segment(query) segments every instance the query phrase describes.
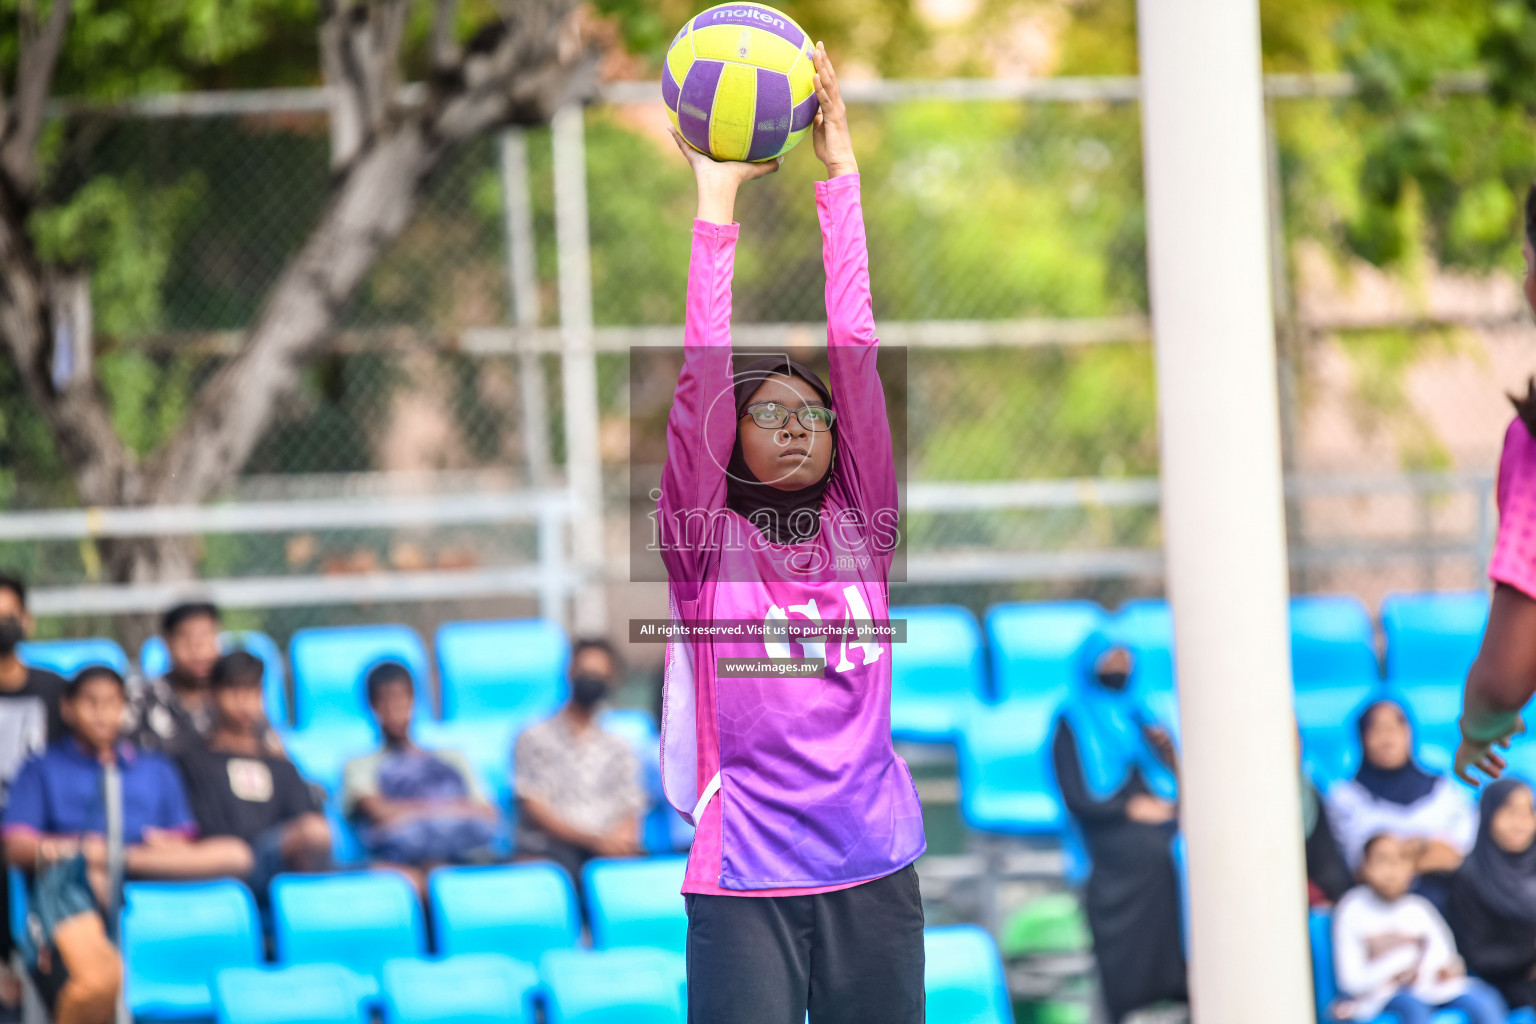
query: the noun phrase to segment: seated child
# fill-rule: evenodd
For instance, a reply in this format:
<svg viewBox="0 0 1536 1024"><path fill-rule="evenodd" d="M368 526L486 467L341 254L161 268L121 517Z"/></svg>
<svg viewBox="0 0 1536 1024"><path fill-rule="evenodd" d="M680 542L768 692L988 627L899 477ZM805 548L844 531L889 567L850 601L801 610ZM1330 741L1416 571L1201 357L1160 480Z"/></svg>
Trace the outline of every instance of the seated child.
<svg viewBox="0 0 1536 1024"><path fill-rule="evenodd" d="M1470 1024L1503 1024L1507 1011L1498 993L1484 982L1468 977L1445 921L1426 898L1409 893L1415 875L1411 852L1403 841L1383 833L1366 841L1360 868L1361 884L1347 892L1336 906L1333 919L1335 970L1341 997L1332 1010L1336 1019L1367 1022L1386 1012L1394 1013L1402 1024L1429 1024L1436 1009L1457 1009L1466 1014Z"/></svg>

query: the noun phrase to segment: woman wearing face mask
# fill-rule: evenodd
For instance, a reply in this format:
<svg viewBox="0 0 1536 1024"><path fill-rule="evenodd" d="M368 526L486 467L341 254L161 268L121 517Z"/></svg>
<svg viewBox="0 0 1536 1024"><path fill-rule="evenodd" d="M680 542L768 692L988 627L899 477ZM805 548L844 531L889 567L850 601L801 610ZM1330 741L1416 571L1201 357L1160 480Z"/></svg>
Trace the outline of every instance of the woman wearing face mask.
<svg viewBox="0 0 1536 1024"><path fill-rule="evenodd" d="M1518 779L1506 777L1489 785L1481 797L1481 817L1476 844L1453 878L1450 891L1449 920L1469 972L1495 985L1511 1008L1536 1005L1536 813L1531 786Z"/></svg>
<svg viewBox="0 0 1536 1024"><path fill-rule="evenodd" d="M1188 999L1178 883L1170 847L1177 828L1177 759L1168 723L1152 709L1136 685L1131 650L1102 633L1094 633L1081 647L1079 681L1058 717L1052 750L1055 774L1066 807L1093 861L1086 892L1086 909L1106 1007L1114 1022L1159 1001Z"/></svg>
<svg viewBox="0 0 1536 1024"><path fill-rule="evenodd" d="M828 176L814 186L825 268L829 384L784 355L733 365L730 325L735 244L734 199L740 184L776 170L776 163L717 163L678 137L697 182L682 366L667 426L667 453L657 511L672 621L699 631L668 644L660 767L668 800L696 829L683 884L687 914L688 1020L719 1024L921 1023L924 1011L923 913L914 863L925 849L921 810L910 772L893 750L890 732L890 638L857 629L886 621L897 509L894 455L877 353L858 171L835 75L822 47L805 44L817 77L813 144Z"/></svg>

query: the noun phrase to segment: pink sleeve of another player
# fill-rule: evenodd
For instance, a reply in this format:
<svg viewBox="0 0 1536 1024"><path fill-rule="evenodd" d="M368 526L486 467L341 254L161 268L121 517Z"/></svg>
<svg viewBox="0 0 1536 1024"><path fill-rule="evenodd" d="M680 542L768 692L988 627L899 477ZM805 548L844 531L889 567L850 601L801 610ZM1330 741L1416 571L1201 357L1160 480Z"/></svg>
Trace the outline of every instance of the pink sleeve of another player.
<svg viewBox="0 0 1536 1024"><path fill-rule="evenodd" d="M1500 462L1497 485L1497 502L1499 517L1497 538L1489 569L1490 580L1511 586L1536 599L1536 445L1523 423L1517 418L1508 428Z"/></svg>

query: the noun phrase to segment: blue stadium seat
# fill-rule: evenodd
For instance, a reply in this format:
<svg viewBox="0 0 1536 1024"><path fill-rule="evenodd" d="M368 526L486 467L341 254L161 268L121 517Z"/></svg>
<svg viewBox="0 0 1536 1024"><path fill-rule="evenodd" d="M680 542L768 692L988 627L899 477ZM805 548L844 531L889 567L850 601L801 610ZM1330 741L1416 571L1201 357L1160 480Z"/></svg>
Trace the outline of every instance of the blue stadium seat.
<svg viewBox="0 0 1536 1024"><path fill-rule="evenodd" d="M683 898L680 894L687 857L674 856L633 859L593 859L583 867L583 876L593 947L597 949L638 946L653 947L681 953L684 949L687 923Z"/></svg>
<svg viewBox="0 0 1536 1024"><path fill-rule="evenodd" d="M1484 591L1392 594L1382 601L1381 619L1386 641L1387 681L1392 684L1431 683L1453 680L1459 685L1464 679L1479 650L1490 607L1490 596Z"/></svg>
<svg viewBox="0 0 1536 1024"><path fill-rule="evenodd" d="M330 797L325 801L324 812L332 835L332 858L335 866L342 869L361 866L367 862L366 852L362 847L353 824L341 814L338 797Z"/></svg>
<svg viewBox="0 0 1536 1024"><path fill-rule="evenodd" d="M971 705L986 699L986 677L981 633L973 613L957 604L890 608L889 620L906 620L906 642L891 644L892 699L891 710L892 733L896 739L916 742L939 743L954 742Z"/></svg>
<svg viewBox="0 0 1536 1024"><path fill-rule="evenodd" d="M265 667L263 680L264 700L268 718L274 725L283 726L289 723L286 676L281 650L273 639L264 632L252 631L223 631L219 637L220 648L224 651L244 650L261 659ZM139 651L139 668L145 678L155 678L164 674L169 668L169 655L163 638L157 635L146 640Z"/></svg>
<svg viewBox="0 0 1536 1024"><path fill-rule="evenodd" d="M542 956L538 969L545 988L549 1024L683 1024L685 1017L685 970L682 954L654 949L632 948L593 951L581 950L554 950Z"/></svg>
<svg viewBox="0 0 1536 1024"><path fill-rule="evenodd" d="M996 944L989 933L976 925L954 925L924 929L925 958L926 1020L934 1024L1013 1024L1013 1015L1002 964Z"/></svg>
<svg viewBox="0 0 1536 1024"><path fill-rule="evenodd" d="M1344 726L1352 711L1381 689L1375 653L1371 619L1363 604L1355 597L1336 595L1293 597L1290 607L1291 652L1297 718L1303 729Z"/></svg>
<svg viewBox="0 0 1536 1024"><path fill-rule="evenodd" d="M1173 652L1173 627L1170 607L1165 599L1135 599L1124 603L1114 615L1113 625L1116 638L1132 648L1136 662L1135 668L1138 685L1152 691L1172 691L1176 687Z"/></svg>
<svg viewBox="0 0 1536 1024"><path fill-rule="evenodd" d="M579 942L581 923L571 881L562 869L551 863L530 862L499 866L442 868L431 873L429 886L432 922L438 950L445 956L496 951L533 964L549 949L574 947Z"/></svg>
<svg viewBox="0 0 1536 1024"><path fill-rule="evenodd" d="M376 980L384 963L393 958L421 956L425 948L421 907L415 891L405 877L393 871L370 871L327 875L279 875L270 886L277 960L285 964L328 962L338 964Z"/></svg>
<svg viewBox="0 0 1536 1024"><path fill-rule="evenodd" d="M208 1018L213 1014L214 1002L211 986L215 973L226 967L253 967L261 961L261 933L251 892L237 880L193 883L128 883L124 890L123 932L127 1003L136 1020L177 1021Z"/></svg>
<svg viewBox="0 0 1536 1024"><path fill-rule="evenodd" d="M214 979L215 1017L217 1024L368 1024L367 987L359 976L341 965L326 963L311 963L278 968L239 967L220 970Z"/></svg>
<svg viewBox="0 0 1536 1024"><path fill-rule="evenodd" d="M1459 720L1463 683L1479 649L1491 602L1485 592L1397 594L1383 600L1381 618L1386 639L1387 679L1390 688L1406 702L1427 739L1450 747L1459 742Z"/></svg>
<svg viewBox="0 0 1536 1024"><path fill-rule="evenodd" d="M566 669L570 654L569 644L562 627L545 619L450 622L438 628L435 642L442 685L443 719L495 716L528 718L549 713L564 700L566 692Z"/></svg>
<svg viewBox="0 0 1536 1024"><path fill-rule="evenodd" d="M294 681L295 725L303 729L321 723L369 720L364 682L368 670L379 661L392 660L404 663L411 672L415 683L417 715L423 720L432 718L430 665L424 645L415 631L404 625L369 625L361 626L304 628L294 633L289 645L289 662Z"/></svg>
<svg viewBox="0 0 1536 1024"><path fill-rule="evenodd" d="M1022 602L993 605L987 612L985 625L990 649L995 700L1002 701L1017 699L1038 700L1053 711L1077 677L1076 655L1085 637L1108 621L1102 608L1094 602L1079 600L1056 602Z"/></svg>
<svg viewBox="0 0 1536 1024"><path fill-rule="evenodd" d="M465 954L438 961L411 959L390 960L383 966L383 1017L387 1024L529 1024L535 1020L533 996L540 986L535 967L497 953Z"/></svg>
<svg viewBox="0 0 1536 1024"><path fill-rule="evenodd" d="M303 777L322 786L329 793L339 793L346 761L371 752L378 748L380 740L373 722L355 721L326 722L300 730L281 730L280 735L287 754Z"/></svg>
<svg viewBox="0 0 1536 1024"><path fill-rule="evenodd" d="M1050 762L1055 710L1015 699L996 706L981 706L963 723L958 745L961 814L968 825L983 831L1036 836L1058 834L1066 820Z"/></svg>
<svg viewBox="0 0 1536 1024"><path fill-rule="evenodd" d="M28 665L53 671L66 678L72 677L82 667L92 664L107 664L126 676L129 671L129 660L120 645L111 638L97 638L25 641L18 646L17 651L22 662Z"/></svg>

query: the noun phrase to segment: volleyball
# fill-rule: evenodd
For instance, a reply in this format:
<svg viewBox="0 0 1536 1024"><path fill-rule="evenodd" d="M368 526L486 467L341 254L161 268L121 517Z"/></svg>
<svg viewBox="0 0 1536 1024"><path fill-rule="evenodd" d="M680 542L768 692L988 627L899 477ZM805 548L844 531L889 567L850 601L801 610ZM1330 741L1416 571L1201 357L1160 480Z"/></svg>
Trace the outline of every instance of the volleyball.
<svg viewBox="0 0 1536 1024"><path fill-rule="evenodd" d="M662 75L662 95L674 127L691 146L717 160L769 161L785 154L800 141L811 127L818 105L813 86L812 41L791 18L772 7L756 3L726 3L709 8L686 23L670 45Z"/></svg>

